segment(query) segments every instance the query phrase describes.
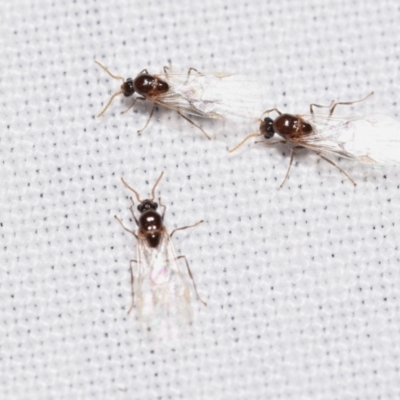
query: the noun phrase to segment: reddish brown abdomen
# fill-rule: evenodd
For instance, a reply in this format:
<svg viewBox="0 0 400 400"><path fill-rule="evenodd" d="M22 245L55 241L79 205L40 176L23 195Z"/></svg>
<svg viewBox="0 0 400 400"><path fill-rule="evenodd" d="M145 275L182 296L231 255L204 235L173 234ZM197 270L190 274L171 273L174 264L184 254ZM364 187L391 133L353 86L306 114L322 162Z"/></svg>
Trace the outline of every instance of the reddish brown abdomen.
<svg viewBox="0 0 400 400"><path fill-rule="evenodd" d="M157 212L153 210L149 210L144 212L139 219L139 224L140 234L144 236L149 246L153 248L158 246L160 244L161 238L163 231L163 224L161 216Z"/></svg>
<svg viewBox="0 0 400 400"><path fill-rule="evenodd" d="M273 128L276 133L280 135L284 138L294 139L306 135L310 134L312 131L312 126L308 122L304 120L299 116L288 114L283 114L276 118L273 124Z"/></svg>
<svg viewBox="0 0 400 400"><path fill-rule="evenodd" d="M157 96L167 92L170 89L167 83L151 75L147 74L142 74L135 78L134 83L135 91L145 97L157 97Z"/></svg>

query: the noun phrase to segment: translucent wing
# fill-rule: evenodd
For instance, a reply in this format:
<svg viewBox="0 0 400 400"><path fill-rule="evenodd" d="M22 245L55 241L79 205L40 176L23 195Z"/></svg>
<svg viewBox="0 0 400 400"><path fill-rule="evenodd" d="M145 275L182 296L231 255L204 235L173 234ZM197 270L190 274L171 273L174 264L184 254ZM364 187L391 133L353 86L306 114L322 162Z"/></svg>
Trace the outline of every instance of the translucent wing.
<svg viewBox="0 0 400 400"><path fill-rule="evenodd" d="M138 266L134 270L134 301L140 321L145 329L150 329L155 335L169 335L174 331L179 331L183 326L187 326L192 317L190 301L190 292L188 284L188 274L179 265L174 247L169 235L165 230L163 234L159 245L155 248L149 247L145 239L139 236L137 247Z"/></svg>
<svg viewBox="0 0 400 400"><path fill-rule="evenodd" d="M390 117L382 115L373 115L366 117L335 117L304 115L299 116L313 126L313 133L302 137L293 143L318 151L332 153L364 163L372 164L393 165L400 165L400 123Z"/></svg>
<svg viewBox="0 0 400 400"><path fill-rule="evenodd" d="M236 121L242 121L248 119L257 119L262 112L262 86L258 81L246 76L212 73L204 74L196 72L192 72L189 76L188 73L173 73L154 75L158 78L168 83L170 89L166 93L157 96L154 101L171 109L187 114L205 118L222 119L226 119Z"/></svg>

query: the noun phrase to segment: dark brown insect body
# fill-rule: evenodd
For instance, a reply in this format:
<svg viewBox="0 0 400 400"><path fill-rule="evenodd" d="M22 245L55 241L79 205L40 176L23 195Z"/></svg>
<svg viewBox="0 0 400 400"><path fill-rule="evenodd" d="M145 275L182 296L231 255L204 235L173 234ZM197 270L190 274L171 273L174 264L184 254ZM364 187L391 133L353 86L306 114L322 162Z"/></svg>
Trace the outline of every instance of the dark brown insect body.
<svg viewBox="0 0 400 400"><path fill-rule="evenodd" d="M312 125L304 120L299 116L288 114L280 114L274 121L271 117L267 117L260 123L260 133L262 133L266 139L273 138L274 134L278 134L286 140L295 141L306 135L311 134L313 129Z"/></svg>
<svg viewBox="0 0 400 400"><path fill-rule="evenodd" d="M178 107L176 107L176 102L172 101L171 98L180 97L185 98L185 97L174 92L166 81L161 79L156 75L152 75L148 73L147 69L143 69L134 79L130 78L126 79L120 76L117 76L111 73L107 68L97 61L95 61L102 69L108 73L111 77L123 81L119 91L113 94L103 109L98 115L98 117L102 116L111 104L114 98L122 94L126 97L130 97L135 94L140 95L135 97L133 102L130 107L123 112L124 113L134 106L136 100L148 100L153 101L153 106L148 119L143 128L138 131L138 133L142 133L147 126L153 114L156 103L165 106L174 110L182 117L202 131L205 136L209 139L211 139L207 133L198 125L182 113ZM191 71L195 71L199 74L197 70L193 68L190 68L187 75L188 79L190 75ZM164 67L164 75L168 78L168 67ZM183 107L191 110L196 108L190 104L190 106ZM208 113L202 113L201 110L196 110L196 116L198 113L206 115ZM165 96L166 93L170 95L172 91L172 96Z"/></svg>
<svg viewBox="0 0 400 400"><path fill-rule="evenodd" d="M171 239L174 232L196 226L204 221L200 220L197 224L174 229L169 235L163 223L166 207L161 202L161 197L158 203L154 202L156 188L163 175L163 171L151 190L151 199L141 200L138 192L126 183L122 177L121 180L125 187L134 193L139 203L137 209L140 214L139 218L136 217L133 208L135 204L132 197L130 209L132 216L139 228L137 232L133 231L126 227L116 215L115 218L127 232L131 233L137 239L137 260L130 261L132 296L132 303L128 313L132 310L135 301L138 308L139 317L143 319L146 325L153 314L158 317L176 315L180 318L180 312L190 317L190 311L188 307L190 303L190 296L186 281L187 277L191 279L196 294L199 300L205 305L207 304L200 298L186 257L182 255L176 256ZM186 277L177 262L180 258L185 261L188 275ZM162 213L157 212L159 205L164 208ZM138 264L134 274L132 263Z"/></svg>
<svg viewBox="0 0 400 400"><path fill-rule="evenodd" d="M155 248L159 245L165 228L164 228L162 216L157 212L158 204L150 200L145 200L138 205L138 210L141 214L139 218L139 236L144 236L145 239L149 247Z"/></svg>
<svg viewBox="0 0 400 400"><path fill-rule="evenodd" d="M169 85L165 82L149 74L143 73L145 74L139 74L135 79L129 78L121 85L121 90L124 96L128 97L132 96L135 92L140 95L146 98L152 99L162 94L166 93L169 89Z"/></svg>
<svg viewBox="0 0 400 400"><path fill-rule="evenodd" d="M330 152L350 158L355 158L359 160L363 160L363 158L346 151L343 147L343 144L338 140L324 138L323 132L319 132L316 123L312 124L304 119L300 115L284 114L275 108L264 111L263 115L274 111L279 114L275 119L268 117L264 118L260 123L259 132L250 134L228 152L234 152L246 142L249 138L264 136L265 139L270 139L276 134L285 139L273 142L264 142L268 146L283 143L292 143L290 161L286 175L281 185L282 188L289 175L295 153L302 148L307 148L315 151L318 156L338 169L356 186L354 180L343 170L331 160L322 155L321 152ZM329 108L329 114L326 118L327 122L330 119L335 109L339 105L351 105L365 100L373 94L373 91L363 99L351 102L333 102L328 106L314 104L310 104L310 121L319 121L315 118L314 111L314 107L321 108ZM324 146L318 142L324 141L329 143ZM365 155L368 163L372 160ZM330 145L329 141L334 143Z"/></svg>

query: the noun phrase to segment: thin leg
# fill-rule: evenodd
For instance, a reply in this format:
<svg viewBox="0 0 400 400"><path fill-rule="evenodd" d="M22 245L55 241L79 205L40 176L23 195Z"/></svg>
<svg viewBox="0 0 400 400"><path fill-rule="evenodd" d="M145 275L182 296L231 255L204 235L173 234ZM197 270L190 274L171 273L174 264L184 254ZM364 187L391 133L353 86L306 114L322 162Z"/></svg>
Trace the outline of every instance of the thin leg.
<svg viewBox="0 0 400 400"><path fill-rule="evenodd" d="M149 123L149 122L153 115L156 105L157 104L153 103L153 106L149 117L145 125L142 129L138 130L137 133L139 133L139 134L143 132L146 128Z"/></svg>
<svg viewBox="0 0 400 400"><path fill-rule="evenodd" d="M133 218L137 225L138 227L139 225L139 223L134 213L133 209L135 205L132 197L130 197L132 204L129 208L129 209L131 212Z"/></svg>
<svg viewBox="0 0 400 400"><path fill-rule="evenodd" d="M211 140L211 138L200 126L196 124L191 120L187 117L178 111L177 112L178 114L189 122L196 127L201 130L203 134L207 137L207 139Z"/></svg>
<svg viewBox="0 0 400 400"><path fill-rule="evenodd" d="M334 102L333 99L330 104L331 105L319 105L314 103L310 104L310 111L311 115L314 115L314 112L313 107L322 108L329 108L329 109L333 106Z"/></svg>
<svg viewBox="0 0 400 400"><path fill-rule="evenodd" d="M200 75L204 75L201 73L196 69L192 67L190 67L188 71L188 76L190 75L192 71L194 71L198 73Z"/></svg>
<svg viewBox="0 0 400 400"><path fill-rule="evenodd" d="M272 146L279 144L286 144L287 142L283 140L274 142L256 141L255 143L258 144L264 144L264 145L269 147Z"/></svg>
<svg viewBox="0 0 400 400"><path fill-rule="evenodd" d="M164 66L163 69L166 76L168 77L169 73L170 67Z"/></svg>
<svg viewBox="0 0 400 400"><path fill-rule="evenodd" d="M143 69L142 71L137 74L137 76L138 76L144 73L149 74L147 69Z"/></svg>
<svg viewBox="0 0 400 400"><path fill-rule="evenodd" d="M187 84L188 83L191 72L193 71L197 72L200 76L203 76L203 74L201 73L196 69L192 67L190 67L188 71L187 78L185 84Z"/></svg>
<svg viewBox="0 0 400 400"><path fill-rule="evenodd" d="M127 313L129 314L133 308L134 306L134 278L132 266L132 262L138 263L137 262L136 260L130 260L130 264L131 282L131 305Z"/></svg>
<svg viewBox="0 0 400 400"><path fill-rule="evenodd" d="M172 236L176 231L183 230L194 227L204 222L203 220L200 221L192 225L174 229L170 235L171 238Z"/></svg>
<svg viewBox="0 0 400 400"><path fill-rule="evenodd" d="M288 178L290 170L291 170L292 165L295 153L298 150L303 148L299 146L296 147L293 147L291 150L291 156L289 164L285 177L280 186L281 189Z"/></svg>
<svg viewBox="0 0 400 400"><path fill-rule="evenodd" d="M363 99L349 102L334 102L333 100L330 106L329 105L330 109L329 115L330 117L333 113L337 105L350 105L364 101L374 94L374 92L371 92L365 97ZM314 104L310 104L310 110L311 114L314 114L312 107L327 108L327 106L322 106Z"/></svg>
<svg viewBox="0 0 400 400"><path fill-rule="evenodd" d="M262 133L252 133L247 136L238 144L234 147L232 149L228 150L229 153L233 153L235 151L239 148L250 139L254 137L264 136L263 135Z"/></svg>
<svg viewBox="0 0 400 400"><path fill-rule="evenodd" d="M166 210L166 206L165 205L161 203L161 196L159 199L159 204L162 208L163 206L162 220L164 220L164 218Z"/></svg>
<svg viewBox="0 0 400 400"><path fill-rule="evenodd" d="M125 110L120 112L121 115L126 113L127 112L132 108L133 108L138 98L135 98L131 105Z"/></svg>
<svg viewBox="0 0 400 400"><path fill-rule="evenodd" d="M189 275L192 281L195 292L198 299L206 306L207 306L207 303L201 299L201 298L198 293L197 289L192 273L190 269L189 264L186 258L186 256L182 255L180 256L178 256L177 259L182 259L182 257L185 261Z"/></svg>
<svg viewBox="0 0 400 400"><path fill-rule="evenodd" d="M268 114L273 111L274 111L280 115L282 115L282 112L280 111L276 108L272 108L272 109L267 110L262 113L261 116L265 115L263 114Z"/></svg>
<svg viewBox="0 0 400 400"><path fill-rule="evenodd" d="M130 110L135 104L137 100L139 100L143 101L147 99L143 97L136 97L131 105L125 110L121 112L120 113L120 114L124 114Z"/></svg>
<svg viewBox="0 0 400 400"><path fill-rule="evenodd" d="M125 227L120 219L115 215L114 218L117 219L117 220L123 228L126 231L130 233L135 236L136 239L138 239L138 237L135 232Z"/></svg>
<svg viewBox="0 0 400 400"><path fill-rule="evenodd" d="M352 182L354 186L357 186L354 180L342 169L339 166L329 159L323 156L319 153L317 153L317 155L335 167L341 172Z"/></svg>

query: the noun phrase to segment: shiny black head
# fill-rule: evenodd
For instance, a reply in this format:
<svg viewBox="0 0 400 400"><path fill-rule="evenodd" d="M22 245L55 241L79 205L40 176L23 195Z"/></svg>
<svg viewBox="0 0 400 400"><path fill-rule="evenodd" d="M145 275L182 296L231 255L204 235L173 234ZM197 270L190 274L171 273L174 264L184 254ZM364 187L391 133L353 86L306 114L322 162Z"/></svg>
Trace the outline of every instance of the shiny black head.
<svg viewBox="0 0 400 400"><path fill-rule="evenodd" d="M272 118L268 117L267 117L261 122L260 127L260 131L264 136L265 139L269 139L273 137L275 133L273 126L274 121Z"/></svg>
<svg viewBox="0 0 400 400"><path fill-rule="evenodd" d="M135 91L134 87L134 83L132 79L133 78L128 78L121 86L121 90L124 95L124 96L129 97L133 95Z"/></svg>
<svg viewBox="0 0 400 400"><path fill-rule="evenodd" d="M151 210L155 211L156 209L157 211L158 205L157 203L152 201L153 200L143 200L137 207L137 208L140 213L143 213L147 211Z"/></svg>

